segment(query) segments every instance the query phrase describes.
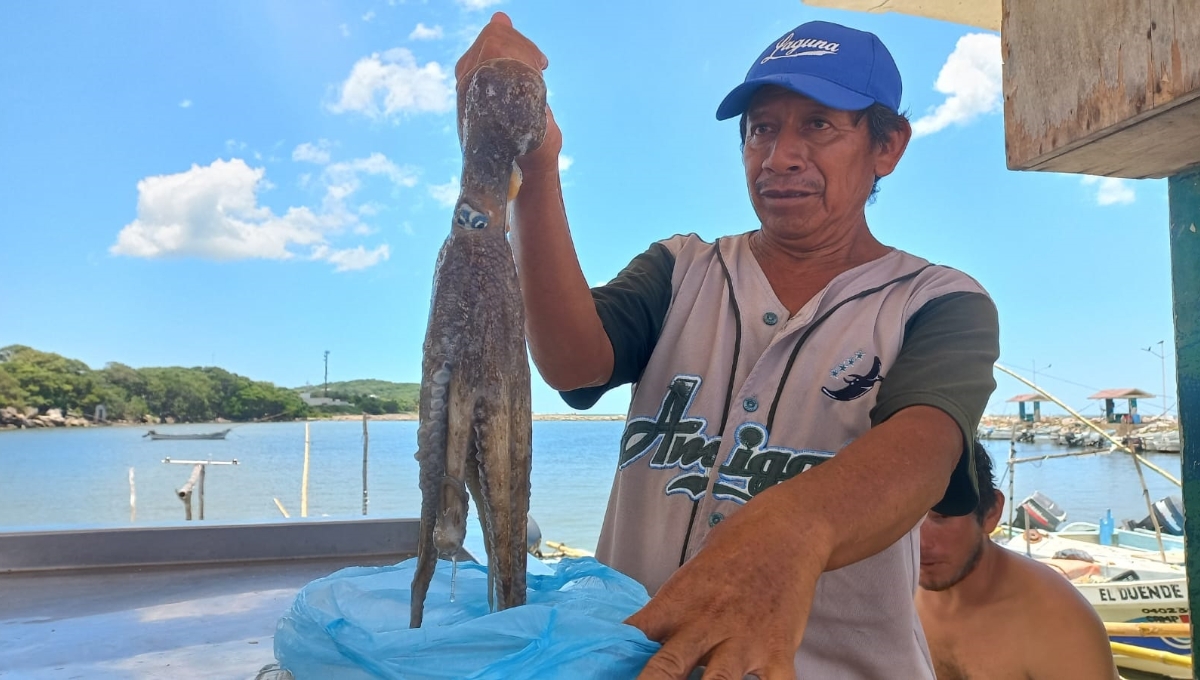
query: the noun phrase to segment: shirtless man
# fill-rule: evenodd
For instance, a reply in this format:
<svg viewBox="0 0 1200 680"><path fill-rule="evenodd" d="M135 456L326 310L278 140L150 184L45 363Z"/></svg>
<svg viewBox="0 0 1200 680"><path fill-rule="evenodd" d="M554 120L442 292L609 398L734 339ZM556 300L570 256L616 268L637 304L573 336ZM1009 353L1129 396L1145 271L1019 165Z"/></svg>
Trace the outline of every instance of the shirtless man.
<svg viewBox="0 0 1200 680"><path fill-rule="evenodd" d="M919 584L916 601L938 680L1054 680L1070 678L1102 680L1118 678L1103 624L1089 603L1063 576L1044 565L993 543L988 537L1000 521L1005 496L995 488L990 457L977 441L975 447L980 501L975 513L955 518L930 511L921 528Z"/></svg>

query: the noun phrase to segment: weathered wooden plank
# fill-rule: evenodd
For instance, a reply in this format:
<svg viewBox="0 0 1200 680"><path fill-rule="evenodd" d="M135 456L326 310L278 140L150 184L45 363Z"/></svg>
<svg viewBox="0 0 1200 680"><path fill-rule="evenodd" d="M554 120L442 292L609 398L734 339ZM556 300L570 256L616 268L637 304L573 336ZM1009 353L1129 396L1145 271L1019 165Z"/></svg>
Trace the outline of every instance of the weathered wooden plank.
<svg viewBox="0 0 1200 680"><path fill-rule="evenodd" d="M1001 30L1001 7L1000 0L802 0L806 5L875 13L896 12L985 28L992 30Z"/></svg>
<svg viewBox="0 0 1200 680"><path fill-rule="evenodd" d="M1200 144L1195 127L1200 114L1200 13L1195 0L1061 0L1052 3L1035 0L1004 0L1003 35L1006 147L1009 167L1137 178L1170 176L1200 162Z"/></svg>
<svg viewBox="0 0 1200 680"><path fill-rule="evenodd" d="M1151 0L1151 20L1150 33L1151 49L1156 78L1151 85L1155 107L1200 92L1200 4L1194 0Z"/></svg>
<svg viewBox="0 0 1200 680"><path fill-rule="evenodd" d="M1114 125L1111 134L1099 134L1086 138L1064 148L1064 152L1058 155L1047 155L1046 159L1024 168L1032 170L1134 178L1163 177L1165 168L1187 168L1200 161L1200 90L1185 101L1177 101L1175 106L1153 109L1127 121L1125 125ZM1153 117L1149 125L1138 124Z"/></svg>

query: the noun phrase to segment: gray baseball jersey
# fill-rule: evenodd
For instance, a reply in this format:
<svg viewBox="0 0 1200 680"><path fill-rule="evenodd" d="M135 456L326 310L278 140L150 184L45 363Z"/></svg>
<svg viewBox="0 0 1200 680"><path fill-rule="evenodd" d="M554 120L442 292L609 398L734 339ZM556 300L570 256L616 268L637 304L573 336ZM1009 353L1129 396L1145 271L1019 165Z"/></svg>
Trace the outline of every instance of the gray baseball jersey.
<svg viewBox="0 0 1200 680"><path fill-rule="evenodd" d="M709 531L759 492L827 460L854 439L903 408L920 404L935 406L956 419L968 447L994 385L991 366L999 354L996 309L980 285L966 275L897 250L839 275L790 319L751 252L747 233L708 243L693 235L673 237L653 245L610 283L592 292L614 350L615 364L610 384L562 394L571 406L588 409L610 387L634 382L633 398L619 449L618 465L597 551L597 558L656 591L675 570L701 548ZM913 601L919 570L919 531L918 526L880 554L821 576L796 666L802 676L826 679L934 679L932 667ZM967 514L977 502L972 455L963 455L938 510L947 514Z"/></svg>

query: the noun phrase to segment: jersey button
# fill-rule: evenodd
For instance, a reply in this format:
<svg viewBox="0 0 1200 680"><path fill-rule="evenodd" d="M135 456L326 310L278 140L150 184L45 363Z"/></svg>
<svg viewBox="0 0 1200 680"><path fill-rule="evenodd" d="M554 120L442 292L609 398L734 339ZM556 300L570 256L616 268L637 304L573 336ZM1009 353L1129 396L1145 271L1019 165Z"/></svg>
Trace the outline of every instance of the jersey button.
<svg viewBox="0 0 1200 680"><path fill-rule="evenodd" d="M708 521L709 527L714 527L721 522L724 518L722 514L714 512L710 516Z"/></svg>
<svg viewBox="0 0 1200 680"><path fill-rule="evenodd" d="M743 402L743 406L745 410L749 412L753 412L757 410L759 405L757 399L753 397L747 397Z"/></svg>
<svg viewBox="0 0 1200 680"><path fill-rule="evenodd" d="M775 325L778 321L778 316L772 312L768 312L763 315L763 322L767 325L771 326Z"/></svg>

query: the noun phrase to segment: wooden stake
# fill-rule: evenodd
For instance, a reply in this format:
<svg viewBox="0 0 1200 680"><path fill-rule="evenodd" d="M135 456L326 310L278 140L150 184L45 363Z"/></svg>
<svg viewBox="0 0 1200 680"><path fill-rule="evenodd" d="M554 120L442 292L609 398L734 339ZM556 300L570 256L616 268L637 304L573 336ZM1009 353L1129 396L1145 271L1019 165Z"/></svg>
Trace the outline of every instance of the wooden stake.
<svg viewBox="0 0 1200 680"><path fill-rule="evenodd" d="M194 465L193 470L187 482L177 491L177 495L185 505L185 519L189 521L193 519L192 502L193 489L200 480L203 468L202 464L198 463Z"/></svg>
<svg viewBox="0 0 1200 680"><path fill-rule="evenodd" d="M205 486L206 466L200 465L199 485L199 520L204 520L205 516Z"/></svg>
<svg viewBox="0 0 1200 680"><path fill-rule="evenodd" d="M363 491L362 506L362 515L366 516L368 513L368 443L369 439L368 428L368 415L365 411L363 414L363 452L362 475L362 487Z"/></svg>
<svg viewBox="0 0 1200 680"><path fill-rule="evenodd" d="M1191 637L1190 623L1141 623L1103 622L1109 636L1122 637L1158 637L1187 638Z"/></svg>
<svg viewBox="0 0 1200 680"><path fill-rule="evenodd" d="M279 510L286 519L291 517L277 497L273 499L275 504Z"/></svg>
<svg viewBox="0 0 1200 680"><path fill-rule="evenodd" d="M132 523L136 521L136 498L135 475L134 469L132 466L129 470L130 502L130 511L131 509L130 522Z"/></svg>
<svg viewBox="0 0 1200 680"><path fill-rule="evenodd" d="M308 512L308 490L309 472L310 450L310 425L306 421L305 426L304 455L302 478L301 503L301 517L306 519Z"/></svg>

